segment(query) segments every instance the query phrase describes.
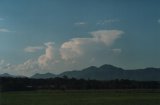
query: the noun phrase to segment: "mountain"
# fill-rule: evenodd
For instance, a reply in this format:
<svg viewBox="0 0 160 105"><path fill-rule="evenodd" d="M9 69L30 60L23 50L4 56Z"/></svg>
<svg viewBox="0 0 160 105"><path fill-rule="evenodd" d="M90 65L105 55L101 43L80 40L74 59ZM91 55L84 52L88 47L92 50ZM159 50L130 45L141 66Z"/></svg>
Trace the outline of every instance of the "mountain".
<svg viewBox="0 0 160 105"><path fill-rule="evenodd" d="M4 74L0 74L0 77L14 77L14 76L7 73L2 73Z"/></svg>
<svg viewBox="0 0 160 105"><path fill-rule="evenodd" d="M53 78L57 77L56 76L55 74L49 73L41 74L37 73L32 76L31 77L31 78L40 79Z"/></svg>
<svg viewBox="0 0 160 105"><path fill-rule="evenodd" d="M123 74L123 69L117 67L113 67L115 66L105 64L105 65L102 66L98 68L93 66L87 68L80 71L71 71L65 72L60 74L59 76L65 76L63 75L70 77L70 78L72 77L77 78L90 79L105 80L110 80L114 79L121 78L121 77Z"/></svg>
<svg viewBox="0 0 160 105"><path fill-rule="evenodd" d="M30 77L33 78L40 79L40 78L44 79L49 78L61 77L66 76L70 78L74 78L81 79L81 78L86 79L106 80L123 79L135 80L142 81L160 81L160 68L149 68L139 69L131 70L127 70L111 65L106 64L99 67L92 66L84 69L82 70L67 71L62 73L58 75L57 75L50 73L41 74L37 73ZM3 73L5 74L1 74L0 77L16 77L9 74L5 73Z"/></svg>
<svg viewBox="0 0 160 105"><path fill-rule="evenodd" d="M70 71L64 72L59 75L57 75L61 77L65 75L66 76L72 78L72 77L77 78L89 79L104 80L122 79L138 80L141 81L160 81L160 68L149 68L133 70L125 70L121 68L110 65L105 64L98 68L93 66L87 68L80 71Z"/></svg>
<svg viewBox="0 0 160 105"><path fill-rule="evenodd" d="M140 80L145 81L143 80L148 81L152 80L155 81L160 81L160 68L146 68L144 69L130 70L126 70L125 73L124 77L127 79L134 80Z"/></svg>
<svg viewBox="0 0 160 105"><path fill-rule="evenodd" d="M2 73L4 74L0 74L0 77L13 77L16 78L14 77L19 78L28 78L26 76L20 75L12 75L8 73Z"/></svg>

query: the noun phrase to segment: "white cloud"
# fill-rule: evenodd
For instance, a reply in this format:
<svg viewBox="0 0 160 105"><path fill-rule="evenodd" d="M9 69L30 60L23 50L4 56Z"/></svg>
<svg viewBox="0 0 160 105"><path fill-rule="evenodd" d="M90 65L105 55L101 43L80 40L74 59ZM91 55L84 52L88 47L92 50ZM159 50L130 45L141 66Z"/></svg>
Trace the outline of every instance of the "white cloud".
<svg viewBox="0 0 160 105"><path fill-rule="evenodd" d="M125 33L124 32L119 30L101 30L97 31L91 32L92 35L94 40L98 42L102 42L103 43L107 46L109 46L114 43L115 40L121 36L121 34Z"/></svg>
<svg viewBox="0 0 160 105"><path fill-rule="evenodd" d="M34 71L35 70L39 69L37 61L32 59L29 59L22 64L17 65L16 69L20 70L22 72L26 72L32 70Z"/></svg>
<svg viewBox="0 0 160 105"><path fill-rule="evenodd" d="M42 73L46 72L52 68L50 68L54 62L55 64L58 63L58 60L54 60L54 45L53 47L54 43L52 42L48 42L44 44L46 46L45 51L45 53L37 58L33 59L29 59L26 61L24 63L11 65L12 64L7 63L3 60L0 60L0 69L1 73L10 73L14 75L21 75L30 76L37 72ZM37 47L32 48L35 50L36 49L37 51Z"/></svg>
<svg viewBox="0 0 160 105"><path fill-rule="evenodd" d="M2 72L9 67L10 67L10 63L9 63L4 60L0 60L0 70L2 70Z"/></svg>
<svg viewBox="0 0 160 105"><path fill-rule="evenodd" d="M11 31L5 28L1 28L0 31L1 32L11 32Z"/></svg>
<svg viewBox="0 0 160 105"><path fill-rule="evenodd" d="M43 44L46 46L33 46L35 47L31 46L27 47L24 49L26 52L34 52L44 49L45 51L45 53L38 57L37 63L38 63L40 67L47 67L50 62L54 62L53 61L57 63L59 61L56 60L54 61L54 42L48 42Z"/></svg>
<svg viewBox="0 0 160 105"><path fill-rule="evenodd" d="M31 53L36 52L43 49L45 47L41 46L29 46L25 48L24 51L26 52L30 52Z"/></svg>
<svg viewBox="0 0 160 105"><path fill-rule="evenodd" d="M42 70L40 69L37 61L32 59L30 59L21 64L18 64L12 65L8 63L5 67L1 68L1 72L3 73L7 73L6 72L11 74L14 75L19 75L23 76L21 75L28 76L32 75L38 71L39 72Z"/></svg>
<svg viewBox="0 0 160 105"><path fill-rule="evenodd" d="M118 30L99 30L97 31L91 32L92 37L86 38L74 38L69 41L65 42L61 45L60 51L61 57L62 59L67 60L75 58L81 56L85 52L84 50L84 47L88 47L86 48L85 49L86 50L88 50L94 47L94 44L103 44L107 47L111 46L114 42L117 39L125 32Z"/></svg>
<svg viewBox="0 0 160 105"><path fill-rule="evenodd" d="M31 52L36 51L38 51L43 47L43 48L45 51L46 52L37 58L33 59L29 59L23 63L19 64L12 65L8 63L5 63L4 60L1 60L0 63L0 69L2 73L6 73L6 72L16 75L24 75L28 76L32 75L37 72L42 73L47 72L52 69L53 70L52 68L51 68L53 64L57 64L59 61L55 59L54 58L54 43L52 42L48 42L44 44L45 46L44 48L43 46L41 47L30 47L26 50Z"/></svg>
<svg viewBox="0 0 160 105"><path fill-rule="evenodd" d="M40 66L46 66L48 62L53 61L54 57L54 45L53 47L54 43L52 42L49 42L45 43L45 44L47 48L45 50L45 54L41 55L38 59L38 64L39 62Z"/></svg>
<svg viewBox="0 0 160 105"><path fill-rule="evenodd" d="M78 55L81 55L82 53L80 46L82 44L81 41L82 40L84 39L71 39L70 41L63 43L60 49L60 51L62 59L66 60L74 58Z"/></svg>

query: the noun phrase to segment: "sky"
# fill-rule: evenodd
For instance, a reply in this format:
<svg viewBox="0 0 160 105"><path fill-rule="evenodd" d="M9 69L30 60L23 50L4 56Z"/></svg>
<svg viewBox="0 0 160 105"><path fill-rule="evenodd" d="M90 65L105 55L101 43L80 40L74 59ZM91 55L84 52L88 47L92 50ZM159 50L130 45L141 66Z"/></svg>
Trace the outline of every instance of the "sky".
<svg viewBox="0 0 160 105"><path fill-rule="evenodd" d="M104 64L110 64L127 69L134 69L150 67L155 67L160 68L160 28L160 1L158 0L150 1L152 0L0 0L0 74L5 73L9 73L15 75L21 75L30 76L36 73L45 73L49 72L57 74L69 70L79 70L91 66L100 66Z"/></svg>

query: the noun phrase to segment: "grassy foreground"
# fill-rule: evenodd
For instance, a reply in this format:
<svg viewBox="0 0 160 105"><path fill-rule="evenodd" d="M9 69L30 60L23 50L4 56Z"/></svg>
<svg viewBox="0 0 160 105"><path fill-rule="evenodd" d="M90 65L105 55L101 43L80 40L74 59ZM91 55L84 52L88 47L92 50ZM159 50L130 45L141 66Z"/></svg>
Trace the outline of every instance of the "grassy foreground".
<svg viewBox="0 0 160 105"><path fill-rule="evenodd" d="M83 91L78 91L74 90L76 91L64 91L66 92L60 91L37 91L19 92L8 92L0 93L0 105L160 105L160 92L141 91L134 91L136 90L126 91L109 90L93 91L95 90Z"/></svg>

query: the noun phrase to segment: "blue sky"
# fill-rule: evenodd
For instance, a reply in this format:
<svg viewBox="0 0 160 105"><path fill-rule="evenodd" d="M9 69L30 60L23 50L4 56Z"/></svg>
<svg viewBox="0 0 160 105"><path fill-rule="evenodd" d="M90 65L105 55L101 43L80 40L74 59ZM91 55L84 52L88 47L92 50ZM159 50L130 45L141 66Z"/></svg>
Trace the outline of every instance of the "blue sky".
<svg viewBox="0 0 160 105"><path fill-rule="evenodd" d="M48 72L57 73L69 70L78 70L92 65L99 66L103 64L112 64L123 68L130 69L150 67L160 67L159 63L160 61L160 21L160 1L156 0L152 1L148 0L0 0L0 73L8 72L9 73L19 75L31 75L37 72L42 73Z"/></svg>

